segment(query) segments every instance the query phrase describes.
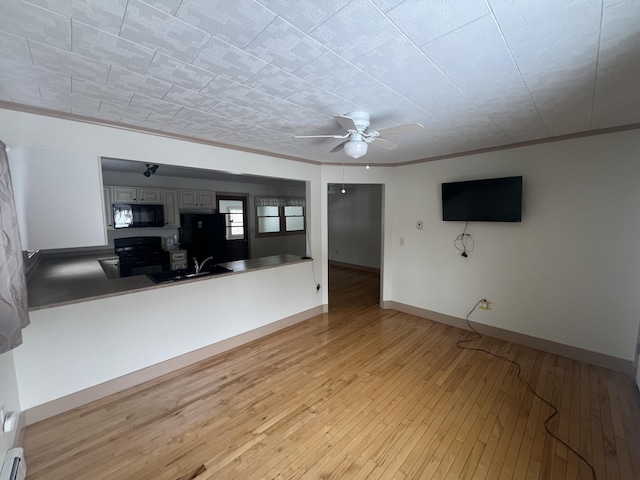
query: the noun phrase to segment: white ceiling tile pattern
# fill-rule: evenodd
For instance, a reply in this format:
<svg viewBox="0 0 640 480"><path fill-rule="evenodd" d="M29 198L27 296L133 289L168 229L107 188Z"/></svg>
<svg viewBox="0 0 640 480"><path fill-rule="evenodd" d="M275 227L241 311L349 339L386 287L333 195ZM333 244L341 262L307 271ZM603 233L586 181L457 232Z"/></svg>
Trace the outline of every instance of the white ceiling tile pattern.
<svg viewBox="0 0 640 480"><path fill-rule="evenodd" d="M176 17L205 31L216 37L237 47L242 48L248 44L276 18L275 14L257 2L250 0L183 0L177 12Z"/></svg>
<svg viewBox="0 0 640 480"><path fill-rule="evenodd" d="M27 38L0 31L0 58L2 58L21 63L32 64Z"/></svg>
<svg viewBox="0 0 640 480"><path fill-rule="evenodd" d="M259 2L267 8L302 31L308 33L320 25L344 7L349 4L351 0L327 0L320 2L313 0L263 0Z"/></svg>
<svg viewBox="0 0 640 480"><path fill-rule="evenodd" d="M109 70L109 64L92 59L88 57L30 40L29 45L34 65L58 73L68 74L74 77L94 81L100 83L106 83Z"/></svg>
<svg viewBox="0 0 640 480"><path fill-rule="evenodd" d="M421 46L429 42L454 31L490 13L486 0L438 0L426 2L422 0L406 0L387 12L388 17L417 45Z"/></svg>
<svg viewBox="0 0 640 480"><path fill-rule="evenodd" d="M294 72L310 61L326 52L326 48L319 43L307 36L290 24L280 18L276 18L273 22L262 31L244 50L288 72Z"/></svg>
<svg viewBox="0 0 640 480"><path fill-rule="evenodd" d="M175 15L176 12L182 1L183 0L147 0L146 3L150 5L171 15Z"/></svg>
<svg viewBox="0 0 640 480"><path fill-rule="evenodd" d="M215 0L1 0L0 5L0 101L16 104L15 108L35 107L116 123L321 162L343 163L344 155L328 153L341 140L323 139L292 139L295 134L343 133L333 116L359 110L370 112L373 129L418 122L426 127L420 133L389 138L401 145L393 152L370 147L367 163L398 163L574 133L640 123L640 2L636 0Z"/></svg>
<svg viewBox="0 0 640 480"><path fill-rule="evenodd" d="M179 87L174 85L166 94L163 99L169 102L200 110L206 111L212 108L220 101L214 98Z"/></svg>
<svg viewBox="0 0 640 480"><path fill-rule="evenodd" d="M214 74L157 52L147 71L148 74L157 79L180 86L187 89L198 91L209 83L215 76Z"/></svg>
<svg viewBox="0 0 640 480"><path fill-rule="evenodd" d="M122 18L127 4L127 0L107 0L103 1L85 0L24 0L28 3L34 4L59 14L90 25L110 33L118 35L122 22Z"/></svg>
<svg viewBox="0 0 640 480"><path fill-rule="evenodd" d="M0 30L41 42L63 49L70 50L71 46L71 18L58 14L54 12L19 0L2 0L0 14Z"/></svg>
<svg viewBox="0 0 640 480"><path fill-rule="evenodd" d="M226 78L240 82L246 81L254 74L269 64L267 62L236 47L223 41L219 40L214 37L207 44L200 52L193 61L193 65Z"/></svg>
<svg viewBox="0 0 640 480"><path fill-rule="evenodd" d="M133 72L142 74L146 72L154 56L155 51L118 36L100 30L77 21L72 22L72 51L77 54Z"/></svg>
<svg viewBox="0 0 640 480"><path fill-rule="evenodd" d="M73 93L100 100L108 101L127 106L133 97L133 93L111 86L88 81L78 77L73 77L71 84L71 92Z"/></svg>
<svg viewBox="0 0 640 480"><path fill-rule="evenodd" d="M107 85L115 87L125 91L142 94L150 97L162 99L170 90L180 88L170 83L159 80L150 76L137 73L127 70L112 66L109 72L109 76L107 81Z"/></svg>
<svg viewBox="0 0 640 480"><path fill-rule="evenodd" d="M120 33L121 36L146 47L154 48L159 52L187 62L191 61L208 41L210 35L176 18L141 1L135 0L130 0L128 5Z"/></svg>

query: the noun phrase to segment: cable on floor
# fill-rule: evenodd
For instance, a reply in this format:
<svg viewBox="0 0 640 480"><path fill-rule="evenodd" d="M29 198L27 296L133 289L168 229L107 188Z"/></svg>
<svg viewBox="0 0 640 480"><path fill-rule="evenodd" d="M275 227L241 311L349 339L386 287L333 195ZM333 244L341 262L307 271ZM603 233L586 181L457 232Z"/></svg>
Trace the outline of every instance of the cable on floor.
<svg viewBox="0 0 640 480"><path fill-rule="evenodd" d="M471 315L482 302L486 302L486 299L480 299L474 306L465 318L468 327L475 335L475 337L467 339L460 340L456 342L456 346L461 349L470 350L486 353L496 358L509 362L517 367L517 378L526 385L532 394L550 407L553 411L549 417L545 420L544 425L545 430L548 434L559 442L572 452L590 468L594 480L597 480L595 469L591 463L582 455L550 430L548 424L559 412L558 408L554 404L547 400L537 393L530 383L527 382L522 376L522 369L520 363L511 359L482 348L476 347L463 346L462 344L471 342L483 338L481 334L470 324L469 318Z"/></svg>

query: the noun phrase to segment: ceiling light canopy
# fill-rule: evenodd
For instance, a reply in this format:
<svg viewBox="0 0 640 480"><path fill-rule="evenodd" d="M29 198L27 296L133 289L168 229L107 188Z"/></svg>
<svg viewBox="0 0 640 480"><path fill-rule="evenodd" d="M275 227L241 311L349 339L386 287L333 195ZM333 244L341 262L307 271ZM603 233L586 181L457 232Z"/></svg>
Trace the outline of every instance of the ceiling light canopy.
<svg viewBox="0 0 640 480"><path fill-rule="evenodd" d="M350 157L355 159L359 158L363 156L367 153L368 147L367 142L360 140L352 140L344 144L343 150L346 155Z"/></svg>

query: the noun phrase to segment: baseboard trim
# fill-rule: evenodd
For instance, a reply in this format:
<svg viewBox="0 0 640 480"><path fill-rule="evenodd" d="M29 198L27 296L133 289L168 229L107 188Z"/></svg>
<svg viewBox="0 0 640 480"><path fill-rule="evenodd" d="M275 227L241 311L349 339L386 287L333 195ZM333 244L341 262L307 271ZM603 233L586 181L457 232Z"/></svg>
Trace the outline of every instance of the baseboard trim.
<svg viewBox="0 0 640 480"><path fill-rule="evenodd" d="M620 372L633 376L633 361L612 356L527 335L476 322L470 321L471 325L483 335L485 335L543 351ZM382 303L384 309L391 309L466 330L469 330L464 319L393 301L386 301Z"/></svg>
<svg viewBox="0 0 640 480"><path fill-rule="evenodd" d="M111 395L191 365L263 337L293 325L310 319L326 312L326 305L319 306L224 340L128 374L28 409L23 412L24 424L27 426Z"/></svg>
<svg viewBox="0 0 640 480"><path fill-rule="evenodd" d="M366 266L347 263L336 261L330 260L329 265L352 269L357 270L373 273L380 274L380 268L370 267Z"/></svg>

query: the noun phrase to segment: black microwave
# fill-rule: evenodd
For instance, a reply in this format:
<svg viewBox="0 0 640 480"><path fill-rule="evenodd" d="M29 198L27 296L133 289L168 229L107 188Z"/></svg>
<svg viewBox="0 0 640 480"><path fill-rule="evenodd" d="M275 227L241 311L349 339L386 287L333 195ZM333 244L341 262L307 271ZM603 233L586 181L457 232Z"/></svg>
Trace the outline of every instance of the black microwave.
<svg viewBox="0 0 640 480"><path fill-rule="evenodd" d="M163 205L147 204L113 204L113 212L114 228L118 229L123 228L163 227L164 228Z"/></svg>

